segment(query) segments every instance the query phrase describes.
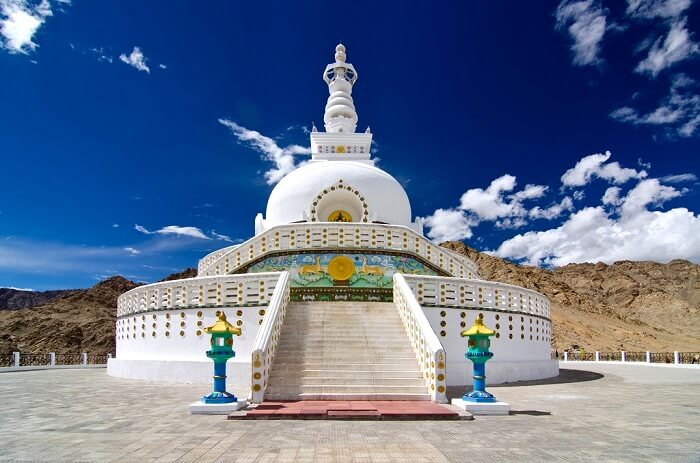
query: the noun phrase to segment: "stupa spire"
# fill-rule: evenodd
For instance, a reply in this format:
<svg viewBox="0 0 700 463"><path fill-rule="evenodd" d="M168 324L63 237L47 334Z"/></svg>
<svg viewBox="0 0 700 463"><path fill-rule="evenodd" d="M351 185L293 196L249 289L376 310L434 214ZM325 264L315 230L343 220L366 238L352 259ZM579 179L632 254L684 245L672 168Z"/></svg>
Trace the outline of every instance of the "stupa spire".
<svg viewBox="0 0 700 463"><path fill-rule="evenodd" d="M329 88L329 97L325 108L324 121L326 132L354 133L356 129L358 118L351 95L353 86L357 79L357 73L352 64L346 62L346 47L342 44L338 44L335 49L335 62L327 65L323 77Z"/></svg>

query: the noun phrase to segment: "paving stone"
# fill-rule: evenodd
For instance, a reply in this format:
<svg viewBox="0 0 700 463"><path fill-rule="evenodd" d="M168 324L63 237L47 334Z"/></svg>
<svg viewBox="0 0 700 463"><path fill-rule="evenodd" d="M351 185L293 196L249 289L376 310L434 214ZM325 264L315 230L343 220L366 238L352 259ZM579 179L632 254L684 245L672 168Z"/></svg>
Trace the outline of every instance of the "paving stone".
<svg viewBox="0 0 700 463"><path fill-rule="evenodd" d="M186 406L207 391L202 386L164 384L107 377L105 370L65 370L0 373L0 461L101 462L129 462L172 461L178 462L295 461L303 462L344 461L497 462L513 461L524 462L700 462L700 442L697 431L700 420L700 369L655 368L638 365L602 364L562 365L563 373L558 380L527 382L488 388L501 400L511 403L513 414L501 417L477 417L472 421L286 421L229 421L220 416L191 416ZM462 395L463 389L451 388L452 395ZM328 407L326 401L313 406ZM356 405L364 408L370 400Z"/></svg>

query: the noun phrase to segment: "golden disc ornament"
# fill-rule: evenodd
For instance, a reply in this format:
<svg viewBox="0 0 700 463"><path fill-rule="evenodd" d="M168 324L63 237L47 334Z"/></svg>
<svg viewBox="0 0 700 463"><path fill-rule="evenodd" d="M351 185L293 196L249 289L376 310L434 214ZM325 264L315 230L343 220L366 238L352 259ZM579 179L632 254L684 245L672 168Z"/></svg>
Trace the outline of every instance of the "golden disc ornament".
<svg viewBox="0 0 700 463"><path fill-rule="evenodd" d="M346 256L335 256L330 260L327 267L329 273L333 280L339 280L341 281L349 279L355 272L355 265L353 260Z"/></svg>

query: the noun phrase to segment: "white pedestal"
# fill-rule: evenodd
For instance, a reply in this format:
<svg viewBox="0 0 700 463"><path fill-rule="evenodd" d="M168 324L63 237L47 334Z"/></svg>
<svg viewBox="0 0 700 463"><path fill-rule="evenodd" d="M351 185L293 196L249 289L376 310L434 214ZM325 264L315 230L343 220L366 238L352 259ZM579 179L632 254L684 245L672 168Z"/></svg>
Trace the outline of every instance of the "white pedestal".
<svg viewBox="0 0 700 463"><path fill-rule="evenodd" d="M496 402L477 403L477 402L466 401L460 398L452 399L452 404L473 414L474 415L509 415L510 404L498 401Z"/></svg>
<svg viewBox="0 0 700 463"><path fill-rule="evenodd" d="M225 415L238 410L247 406L247 400L238 400L240 401L223 404L208 404L198 401L190 404L190 414L221 414Z"/></svg>

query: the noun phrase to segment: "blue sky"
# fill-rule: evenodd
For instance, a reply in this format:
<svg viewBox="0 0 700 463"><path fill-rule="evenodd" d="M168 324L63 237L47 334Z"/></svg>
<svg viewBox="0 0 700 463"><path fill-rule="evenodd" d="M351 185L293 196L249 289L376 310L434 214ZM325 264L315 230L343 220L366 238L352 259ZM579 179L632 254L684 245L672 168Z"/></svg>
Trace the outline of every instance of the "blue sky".
<svg viewBox="0 0 700 463"><path fill-rule="evenodd" d="M353 92L361 130L371 125L380 165L403 183L412 201L413 215L425 218L427 234L436 240L463 239L471 246L519 262L549 266L586 261L700 259L700 198L698 194L700 118L700 5L689 0L404 3L399 10L381 2L229 2L0 0L0 161L0 286L41 289L90 286L102 278L119 273L140 281L152 281L196 263L207 252L253 236L254 214L263 211L273 185L267 172L283 171L305 159L310 123L322 124L327 88L320 76L341 39L360 76Z"/></svg>

